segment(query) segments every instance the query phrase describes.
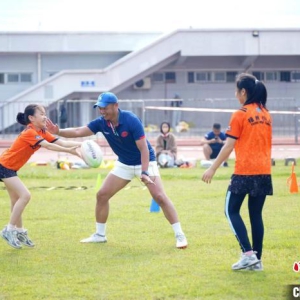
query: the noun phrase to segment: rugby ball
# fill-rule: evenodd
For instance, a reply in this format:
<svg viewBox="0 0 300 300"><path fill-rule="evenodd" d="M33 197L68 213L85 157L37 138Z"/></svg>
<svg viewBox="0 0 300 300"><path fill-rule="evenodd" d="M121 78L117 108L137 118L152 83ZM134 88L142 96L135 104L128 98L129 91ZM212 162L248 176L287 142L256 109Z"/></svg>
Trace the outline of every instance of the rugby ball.
<svg viewBox="0 0 300 300"><path fill-rule="evenodd" d="M103 154L101 149L99 145L94 141L90 140L85 140L81 145L81 152L82 158L87 165L93 168L96 168L100 166L103 158Z"/></svg>

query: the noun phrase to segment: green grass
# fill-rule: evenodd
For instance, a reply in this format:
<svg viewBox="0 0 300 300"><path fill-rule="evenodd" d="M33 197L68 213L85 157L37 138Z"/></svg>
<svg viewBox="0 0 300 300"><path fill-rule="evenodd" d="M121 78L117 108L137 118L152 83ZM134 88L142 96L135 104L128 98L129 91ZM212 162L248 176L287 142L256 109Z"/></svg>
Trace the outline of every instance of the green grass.
<svg viewBox="0 0 300 300"><path fill-rule="evenodd" d="M184 230L189 240L189 249L177 251L172 229L161 213L149 213L151 197L136 178L131 184L129 189L120 191L111 201L111 210L107 228L108 244L80 244L79 241L93 233L95 229L94 211L95 199L95 186L98 172L104 177L108 171L100 169L62 171L48 167L32 167L28 165L19 172L20 177L32 192L32 198L23 216L24 223L36 245L33 249L24 248L19 251L10 247L0 239L0 299L18 300L45 299L226 299L285 299L285 289L288 284L299 284L300 273L293 272L292 268L294 261L300 261L299 242L300 223L299 194L290 194L286 182L292 168L283 166L283 161L277 161L273 171L274 196L268 198L264 208L265 237L263 259L265 272L231 272L231 265L239 258L240 250L224 215L224 199L230 176L233 171L233 161L228 168L223 168L218 171L211 185L204 184L200 179L205 169L200 168L188 169L162 169L161 173L167 193L175 204ZM7 224L10 206L7 194L0 183L0 224ZM246 204L241 210L249 229L249 223ZM63 186L70 189L48 189ZM74 190L74 187L87 187L81 190Z"/></svg>

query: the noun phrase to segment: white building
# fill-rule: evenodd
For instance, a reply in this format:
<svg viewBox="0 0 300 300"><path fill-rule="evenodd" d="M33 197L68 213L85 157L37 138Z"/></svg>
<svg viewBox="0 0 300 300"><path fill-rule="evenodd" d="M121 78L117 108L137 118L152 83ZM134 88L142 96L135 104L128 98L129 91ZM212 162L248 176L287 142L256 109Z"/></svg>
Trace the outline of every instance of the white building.
<svg viewBox="0 0 300 300"><path fill-rule="evenodd" d="M224 30L179 30L166 35L158 33L94 33L86 32L50 33L34 32L22 33L0 32L0 131L13 129L15 125L15 117L18 111L22 111L28 103L42 103L49 108L50 116L57 118L55 111L63 100L68 100L67 105L69 113L69 126L86 124L95 114L89 100L95 100L102 91L111 91L117 94L120 99L140 99L147 103L147 99L172 99L176 93L183 99L186 107L234 107L235 75L241 72L251 72L259 79L264 81L268 89L269 107L293 110L299 105L300 97L300 29ZM158 123L164 118L170 118L169 112L152 112L146 115L147 123ZM198 127L203 126L203 121L209 128L211 119L199 118L199 113L190 114L185 116ZM155 102L151 104L169 106L168 102ZM208 99L224 99L219 101L204 102ZM70 100L82 100L75 104ZM133 108L136 101L128 107ZM138 114L143 110L136 110ZM221 123L228 122L224 119Z"/></svg>

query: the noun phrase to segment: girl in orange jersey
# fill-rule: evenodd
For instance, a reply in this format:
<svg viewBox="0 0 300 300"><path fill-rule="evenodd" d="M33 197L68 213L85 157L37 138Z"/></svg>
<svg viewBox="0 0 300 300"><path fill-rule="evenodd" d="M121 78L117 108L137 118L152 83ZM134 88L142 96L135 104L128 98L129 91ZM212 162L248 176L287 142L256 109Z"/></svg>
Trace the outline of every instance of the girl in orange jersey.
<svg viewBox="0 0 300 300"><path fill-rule="evenodd" d="M271 117L266 107L267 97L267 92L264 84L249 74L241 74L237 77L236 86L236 97L242 106L240 109L233 113L228 127L226 133L227 138L224 146L213 164L203 175L202 180L207 183L210 183L217 169L221 164L230 154L234 148L236 158L234 171L226 194L225 213L231 228L235 235L239 243L242 250L242 254L240 260L231 266L233 270L239 270L243 269L261 271L263 268L261 260L263 244L264 230L262 215L262 211L267 194L272 196L273 192L271 173L271 150L272 128ZM247 230L240 214L240 209L246 195L248 195L248 206L251 226L252 238L252 246L249 240Z"/></svg>
<svg viewBox="0 0 300 300"><path fill-rule="evenodd" d="M34 104L26 106L24 113L19 112L17 116L18 123L27 126L16 139L9 149L2 153L0 157L0 181L3 181L8 192L11 202L11 215L9 223L0 233L1 237L11 246L15 248L22 248L21 244L32 248L35 244L28 238L27 231L23 228L22 219L22 214L29 201L31 196L29 191L17 175L17 171L23 166L36 151L42 147L50 150L69 153L80 157L80 155L76 150L81 144L80 142L64 141L57 139L50 133L45 130L47 117L44 107Z"/></svg>

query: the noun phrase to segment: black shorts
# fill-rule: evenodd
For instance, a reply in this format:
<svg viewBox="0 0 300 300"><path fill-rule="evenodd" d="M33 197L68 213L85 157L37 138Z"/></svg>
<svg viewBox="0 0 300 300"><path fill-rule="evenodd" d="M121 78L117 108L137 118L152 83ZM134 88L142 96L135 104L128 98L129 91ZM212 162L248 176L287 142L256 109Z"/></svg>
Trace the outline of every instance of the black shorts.
<svg viewBox="0 0 300 300"><path fill-rule="evenodd" d="M210 156L210 159L215 159L218 155L220 153L221 149L212 149L212 152Z"/></svg>
<svg viewBox="0 0 300 300"><path fill-rule="evenodd" d="M230 193L237 194L248 194L255 197L258 196L269 195L273 195L273 191L272 180L271 175L237 175L233 174L231 178L231 181L228 190L232 192Z"/></svg>
<svg viewBox="0 0 300 300"><path fill-rule="evenodd" d="M5 168L5 167L0 164L0 181L2 181L2 179L7 178L13 177L17 176L17 172L13 170Z"/></svg>

